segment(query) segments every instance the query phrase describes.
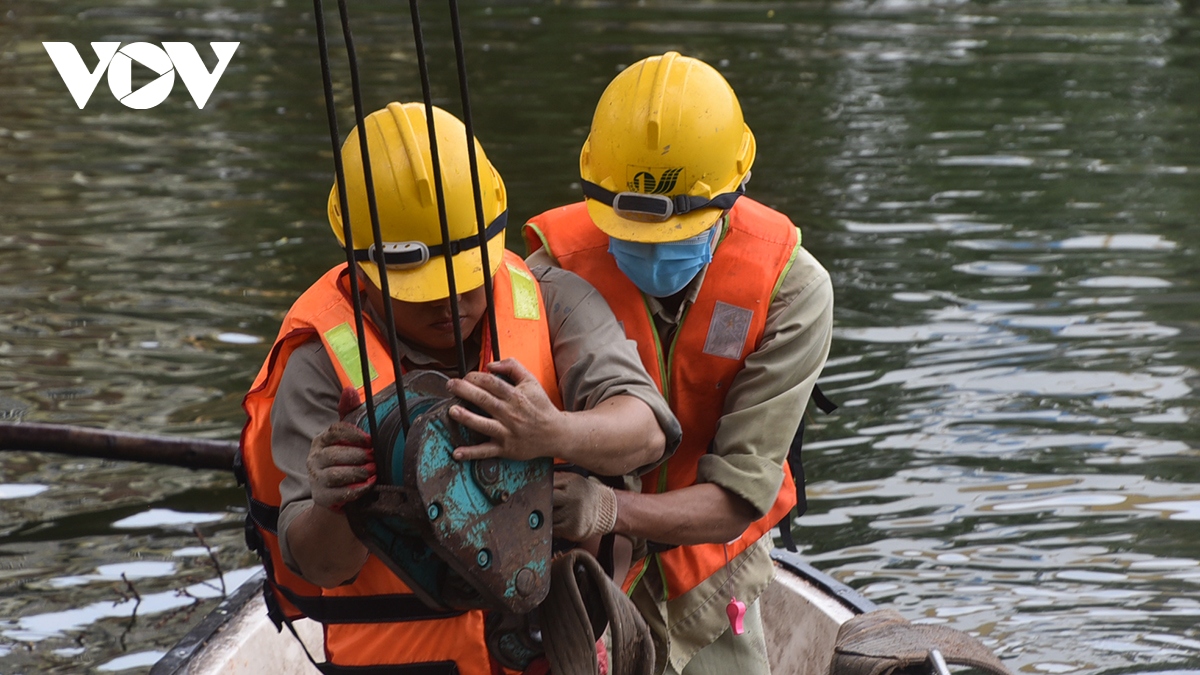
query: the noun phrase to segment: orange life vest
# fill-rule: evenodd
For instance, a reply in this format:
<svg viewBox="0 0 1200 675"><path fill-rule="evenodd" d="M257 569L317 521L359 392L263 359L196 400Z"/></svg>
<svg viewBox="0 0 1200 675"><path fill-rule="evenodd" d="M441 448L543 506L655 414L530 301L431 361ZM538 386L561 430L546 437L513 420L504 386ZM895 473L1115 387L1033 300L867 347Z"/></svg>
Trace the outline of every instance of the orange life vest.
<svg viewBox="0 0 1200 675"><path fill-rule="evenodd" d="M643 492L660 492L695 485L699 459L710 450L733 378L743 369L746 356L757 349L764 332L768 308L780 281L794 260L799 246L799 231L787 217L744 196L732 207L726 232L715 251L695 303L687 311L665 353L641 291L620 271L608 250L609 238L590 221L584 202L558 208L534 217L523 229L531 253L544 245L561 266L585 278L604 296L630 339L636 340L643 363L678 418L684 431L680 447L655 475L643 477ZM748 527L739 538L729 543L679 546L654 554L659 558L667 598L679 597L713 575L782 520L796 503L796 489L791 473L785 463L782 483L771 511ZM627 590L641 577L646 559L635 565L626 579Z"/></svg>
<svg viewBox="0 0 1200 675"><path fill-rule="evenodd" d="M284 476L272 460L270 411L287 360L296 347L315 337L324 343L343 387L353 386L363 393L363 380L346 264L331 269L297 300L286 316L272 348L243 404L249 419L242 433L240 460L251 503L247 521L247 542L260 554L269 577L264 589L270 614L277 625L305 615L324 624L327 672L363 667L388 668L386 672L455 673L462 675L492 675L484 638L484 612L429 610L377 557L370 555L354 582L326 590L297 577L281 561L276 528L281 500L279 486ZM507 251L494 278L495 310L501 357L514 357L536 376L556 406L560 401L544 306L539 285L519 256ZM367 321L367 353L374 393L394 383L394 370L386 339L374 325ZM480 361L491 361L490 341L485 337Z"/></svg>

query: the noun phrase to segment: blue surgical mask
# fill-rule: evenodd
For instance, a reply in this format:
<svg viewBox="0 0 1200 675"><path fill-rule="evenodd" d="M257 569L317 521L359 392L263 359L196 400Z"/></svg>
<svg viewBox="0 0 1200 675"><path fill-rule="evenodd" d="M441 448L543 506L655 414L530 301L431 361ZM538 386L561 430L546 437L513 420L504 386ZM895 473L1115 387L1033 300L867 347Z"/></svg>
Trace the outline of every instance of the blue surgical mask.
<svg viewBox="0 0 1200 675"><path fill-rule="evenodd" d="M668 297L682 290L712 259L712 240L717 230L716 226L694 237L680 241L653 244L626 241L610 237L609 251L613 256L618 267L643 293L655 297Z"/></svg>

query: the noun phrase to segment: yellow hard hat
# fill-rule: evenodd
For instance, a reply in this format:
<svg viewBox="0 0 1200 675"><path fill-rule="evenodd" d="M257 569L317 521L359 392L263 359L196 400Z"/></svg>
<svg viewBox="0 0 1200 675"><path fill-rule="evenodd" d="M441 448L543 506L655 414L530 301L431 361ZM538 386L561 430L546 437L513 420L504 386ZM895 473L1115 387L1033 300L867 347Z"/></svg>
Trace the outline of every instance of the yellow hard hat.
<svg viewBox="0 0 1200 675"><path fill-rule="evenodd" d="M641 60L621 72L607 87L597 105L590 132L580 155L580 171L589 214L596 225L613 238L654 244L691 238L711 227L741 194L742 185L748 178L756 150L754 136L744 122L737 96L722 75L703 61L671 52Z"/></svg>
<svg viewBox="0 0 1200 675"><path fill-rule="evenodd" d="M371 170L391 297L408 302L427 302L449 297L425 106L418 103L392 103L365 118ZM464 124L451 114L434 106L434 118L456 288L460 294L483 285L483 267ZM379 251L375 248L357 128L353 129L343 145L342 152L355 257L368 277L379 287ZM480 144L475 140L484 218L488 225L486 235L491 273L499 266L504 248L507 213L506 191L501 177L488 160ZM328 200L329 221L338 240L345 245L338 191L335 181Z"/></svg>

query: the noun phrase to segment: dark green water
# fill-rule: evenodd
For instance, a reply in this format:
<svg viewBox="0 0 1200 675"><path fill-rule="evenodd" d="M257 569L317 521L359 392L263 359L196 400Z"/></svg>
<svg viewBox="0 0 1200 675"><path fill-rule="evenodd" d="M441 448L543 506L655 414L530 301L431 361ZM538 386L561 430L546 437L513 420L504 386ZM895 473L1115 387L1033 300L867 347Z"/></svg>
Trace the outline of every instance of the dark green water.
<svg viewBox="0 0 1200 675"><path fill-rule="evenodd" d="M464 4L477 129L509 188L514 222L577 197L577 158L598 93L619 68L645 55L675 48L717 64L738 91L760 148L750 192L802 224L805 243L834 273L838 333L823 383L843 408L820 422L806 447L812 508L796 530L814 564L909 617L975 631L1021 672L1058 674L1200 669L1200 465L1197 461L1200 273L1200 4L1193 2L935 2L562 2ZM232 3L0 1L0 416L233 440L243 423L239 403L292 299L340 256L323 217L332 172L309 4L294 0ZM0 456L0 672L107 672L150 662L213 605L215 565L192 529L199 529L225 572L253 565L240 540L241 495L226 476L38 455ZM196 110L179 81L167 102L151 110L127 110L101 82L85 110L77 109L40 42L72 41L94 65L87 41L241 41L241 46L204 111ZM405 3L355 3L368 106L420 96ZM447 15L431 2L425 16L438 102L457 110Z"/></svg>

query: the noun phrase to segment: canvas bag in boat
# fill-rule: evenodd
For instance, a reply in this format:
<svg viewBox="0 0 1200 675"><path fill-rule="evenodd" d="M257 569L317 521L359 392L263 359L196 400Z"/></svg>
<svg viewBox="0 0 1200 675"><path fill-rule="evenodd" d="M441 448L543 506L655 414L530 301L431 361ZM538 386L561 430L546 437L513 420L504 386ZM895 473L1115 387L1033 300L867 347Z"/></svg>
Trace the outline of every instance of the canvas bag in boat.
<svg viewBox="0 0 1200 675"><path fill-rule="evenodd" d="M641 293L619 269L608 251L609 237L593 224L583 202L548 211L530 220L523 230L530 253L544 246L563 268L579 274L604 296L629 338L636 341L643 364L679 419L684 432L678 451L656 472L643 477L643 492L662 492L695 484L699 459L709 451L728 392L736 375L743 369L746 356L757 349L764 332L769 305L799 249L799 230L787 217L744 196L730 209L728 226L708 268L699 294L679 326L672 346L665 352ZM789 467L783 465L783 482L771 510L731 543L679 546L653 554L660 559L667 598L676 598L697 586L758 540L785 517L797 502L796 489ZM648 558L634 565L625 581L627 590L639 579Z"/></svg>
<svg viewBox="0 0 1200 675"><path fill-rule="evenodd" d="M298 577L282 563L276 530L280 501L279 484L285 475L273 463L270 447L270 410L286 361L297 346L317 336L325 345L342 385L363 389L346 264L331 269L296 301L284 320L273 347L242 404L249 417L241 440L241 473L251 499L247 523L247 542L260 554L269 577L264 589L270 614L277 625L306 615L324 624L326 656L331 665L351 667L423 663L435 672L457 672L463 675L490 675L491 667L485 660L483 611L429 610L376 556L370 556L353 583L325 590ZM494 278L495 309L501 356L517 358L539 381L553 402L560 402L543 302L537 282L519 257L507 250ZM391 357L382 337L369 322L366 341L373 391L380 391L395 381ZM480 359L490 359L490 345L485 344Z"/></svg>

